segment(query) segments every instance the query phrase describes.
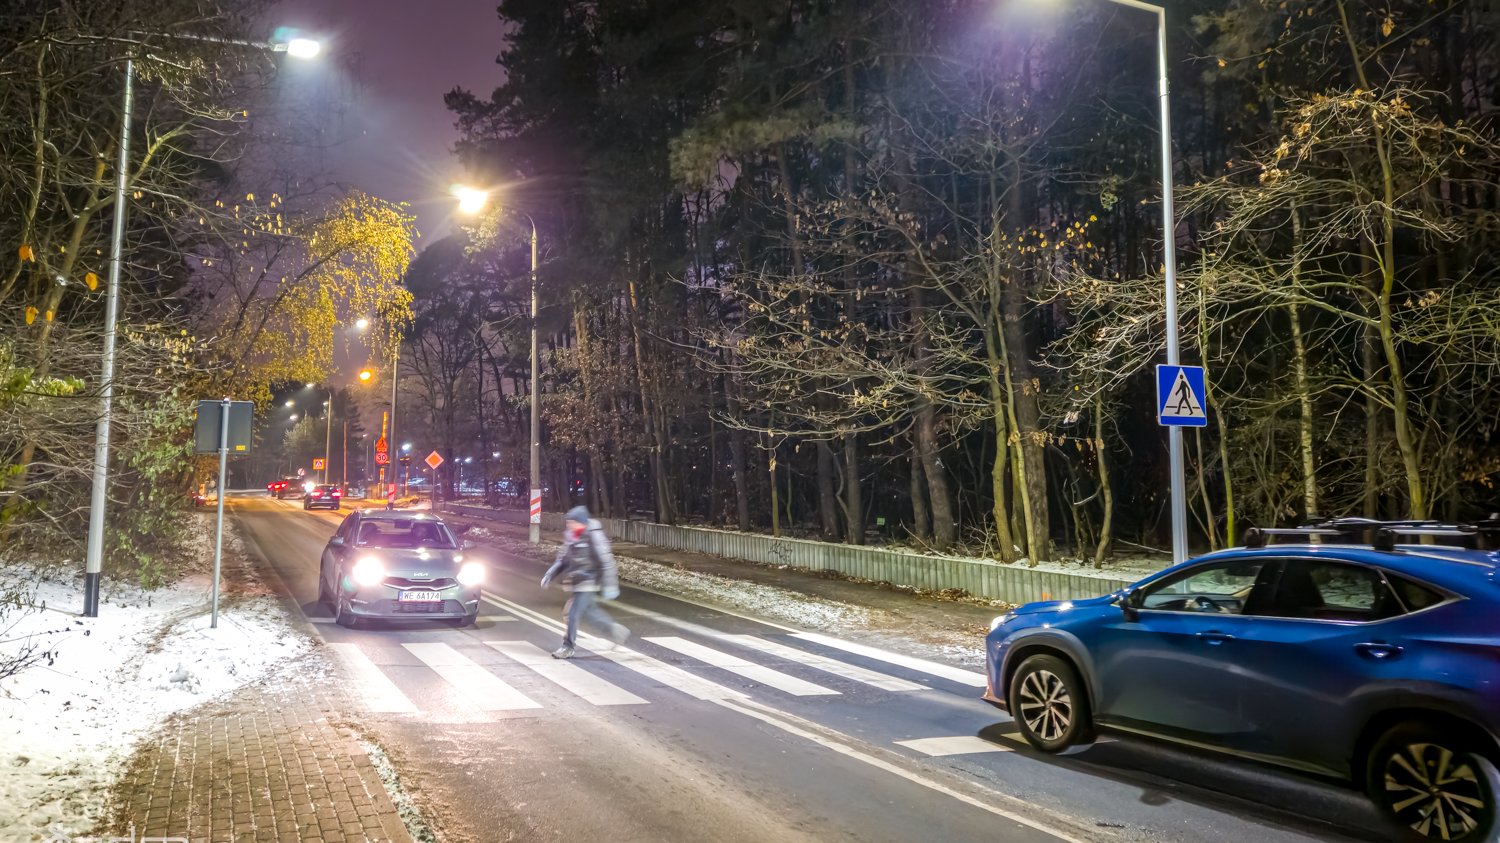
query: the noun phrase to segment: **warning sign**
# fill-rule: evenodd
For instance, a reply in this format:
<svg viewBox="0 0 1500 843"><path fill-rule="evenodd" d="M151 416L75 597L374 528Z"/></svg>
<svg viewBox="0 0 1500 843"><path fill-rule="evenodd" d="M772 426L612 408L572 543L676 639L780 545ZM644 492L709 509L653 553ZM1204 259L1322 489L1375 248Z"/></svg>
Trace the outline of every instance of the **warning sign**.
<svg viewBox="0 0 1500 843"><path fill-rule="evenodd" d="M1159 424L1166 426L1207 426L1206 401L1206 380L1204 367L1192 366L1157 365Z"/></svg>

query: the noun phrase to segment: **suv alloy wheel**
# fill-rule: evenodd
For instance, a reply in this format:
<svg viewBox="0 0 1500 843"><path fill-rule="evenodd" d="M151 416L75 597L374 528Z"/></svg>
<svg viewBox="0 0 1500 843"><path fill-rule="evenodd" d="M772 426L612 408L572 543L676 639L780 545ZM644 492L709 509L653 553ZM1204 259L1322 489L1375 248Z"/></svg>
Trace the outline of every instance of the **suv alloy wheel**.
<svg viewBox="0 0 1500 843"><path fill-rule="evenodd" d="M1378 740L1368 758L1366 787L1368 795L1408 840L1461 841L1465 843L1493 843L1500 835L1496 820L1496 800L1500 790L1500 776L1493 761L1474 751L1471 741L1449 731L1419 721L1395 726Z"/></svg>
<svg viewBox="0 0 1500 843"><path fill-rule="evenodd" d="M1056 754L1082 750L1092 743L1095 731L1086 688L1073 668L1062 659L1049 655L1035 655L1026 658L1012 677L1008 695L1011 713L1020 734L1029 744L1040 751Z"/></svg>

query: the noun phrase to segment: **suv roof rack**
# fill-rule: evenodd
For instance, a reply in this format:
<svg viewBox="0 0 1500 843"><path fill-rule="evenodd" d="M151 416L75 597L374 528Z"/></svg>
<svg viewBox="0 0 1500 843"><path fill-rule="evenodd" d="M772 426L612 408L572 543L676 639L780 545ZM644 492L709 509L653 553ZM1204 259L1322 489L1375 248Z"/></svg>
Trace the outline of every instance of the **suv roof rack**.
<svg viewBox="0 0 1500 843"><path fill-rule="evenodd" d="M1322 540L1332 544L1369 544L1378 550L1393 551L1399 538L1456 539L1460 541L1436 542L1443 546L1491 550L1500 549L1500 517L1493 517L1468 523L1446 523L1428 520L1385 521L1361 518L1343 518L1327 520L1290 528L1247 528L1244 535L1244 546L1254 548L1265 547L1276 539L1296 537L1308 540Z"/></svg>

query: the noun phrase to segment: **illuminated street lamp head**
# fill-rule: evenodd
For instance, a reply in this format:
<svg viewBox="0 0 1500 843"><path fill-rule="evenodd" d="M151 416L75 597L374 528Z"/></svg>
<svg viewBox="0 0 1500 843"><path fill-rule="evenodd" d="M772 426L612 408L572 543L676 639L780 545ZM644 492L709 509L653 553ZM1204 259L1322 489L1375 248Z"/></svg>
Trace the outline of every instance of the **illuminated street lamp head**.
<svg viewBox="0 0 1500 843"><path fill-rule="evenodd" d="M288 408L295 406L295 401L290 399L286 401L284 406Z"/></svg>
<svg viewBox="0 0 1500 843"><path fill-rule="evenodd" d="M321 43L316 40L304 38L293 38L285 44L285 52L290 56L301 59L313 59L321 53Z"/></svg>
<svg viewBox="0 0 1500 843"><path fill-rule="evenodd" d="M295 421L299 418L298 414L294 413L289 416L291 421Z"/></svg>
<svg viewBox="0 0 1500 843"><path fill-rule="evenodd" d="M368 329L370 322L368 318L362 317L356 320L355 326L357 330L362 331Z"/></svg>
<svg viewBox="0 0 1500 843"><path fill-rule="evenodd" d="M409 452L412 447L412 443L408 442L402 445L402 452Z"/></svg>
<svg viewBox="0 0 1500 843"><path fill-rule="evenodd" d="M450 192L458 201L458 208L460 212L469 215L476 214L484 208L489 198L488 191L460 184L456 184L451 187Z"/></svg>
<svg viewBox="0 0 1500 843"><path fill-rule="evenodd" d="M374 373L370 368L366 368L359 371L357 376L359 381L362 383L370 383L374 377Z"/></svg>

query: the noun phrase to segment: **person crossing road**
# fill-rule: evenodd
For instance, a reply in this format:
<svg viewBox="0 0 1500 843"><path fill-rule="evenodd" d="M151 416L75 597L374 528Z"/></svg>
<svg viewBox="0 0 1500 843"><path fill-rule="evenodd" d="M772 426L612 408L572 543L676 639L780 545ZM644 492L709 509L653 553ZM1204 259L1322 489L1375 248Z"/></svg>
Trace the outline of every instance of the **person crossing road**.
<svg viewBox="0 0 1500 843"><path fill-rule="evenodd" d="M606 631L607 636L616 646L625 643L631 632L611 617L599 604L600 600L613 600L619 596L618 571L608 538L598 520L592 518L585 507L577 506L568 511L565 517L563 544L554 562L540 582L544 589L557 580L570 594L565 610L567 627L562 646L552 653L553 658L566 659L574 656L579 625L584 619Z"/></svg>

